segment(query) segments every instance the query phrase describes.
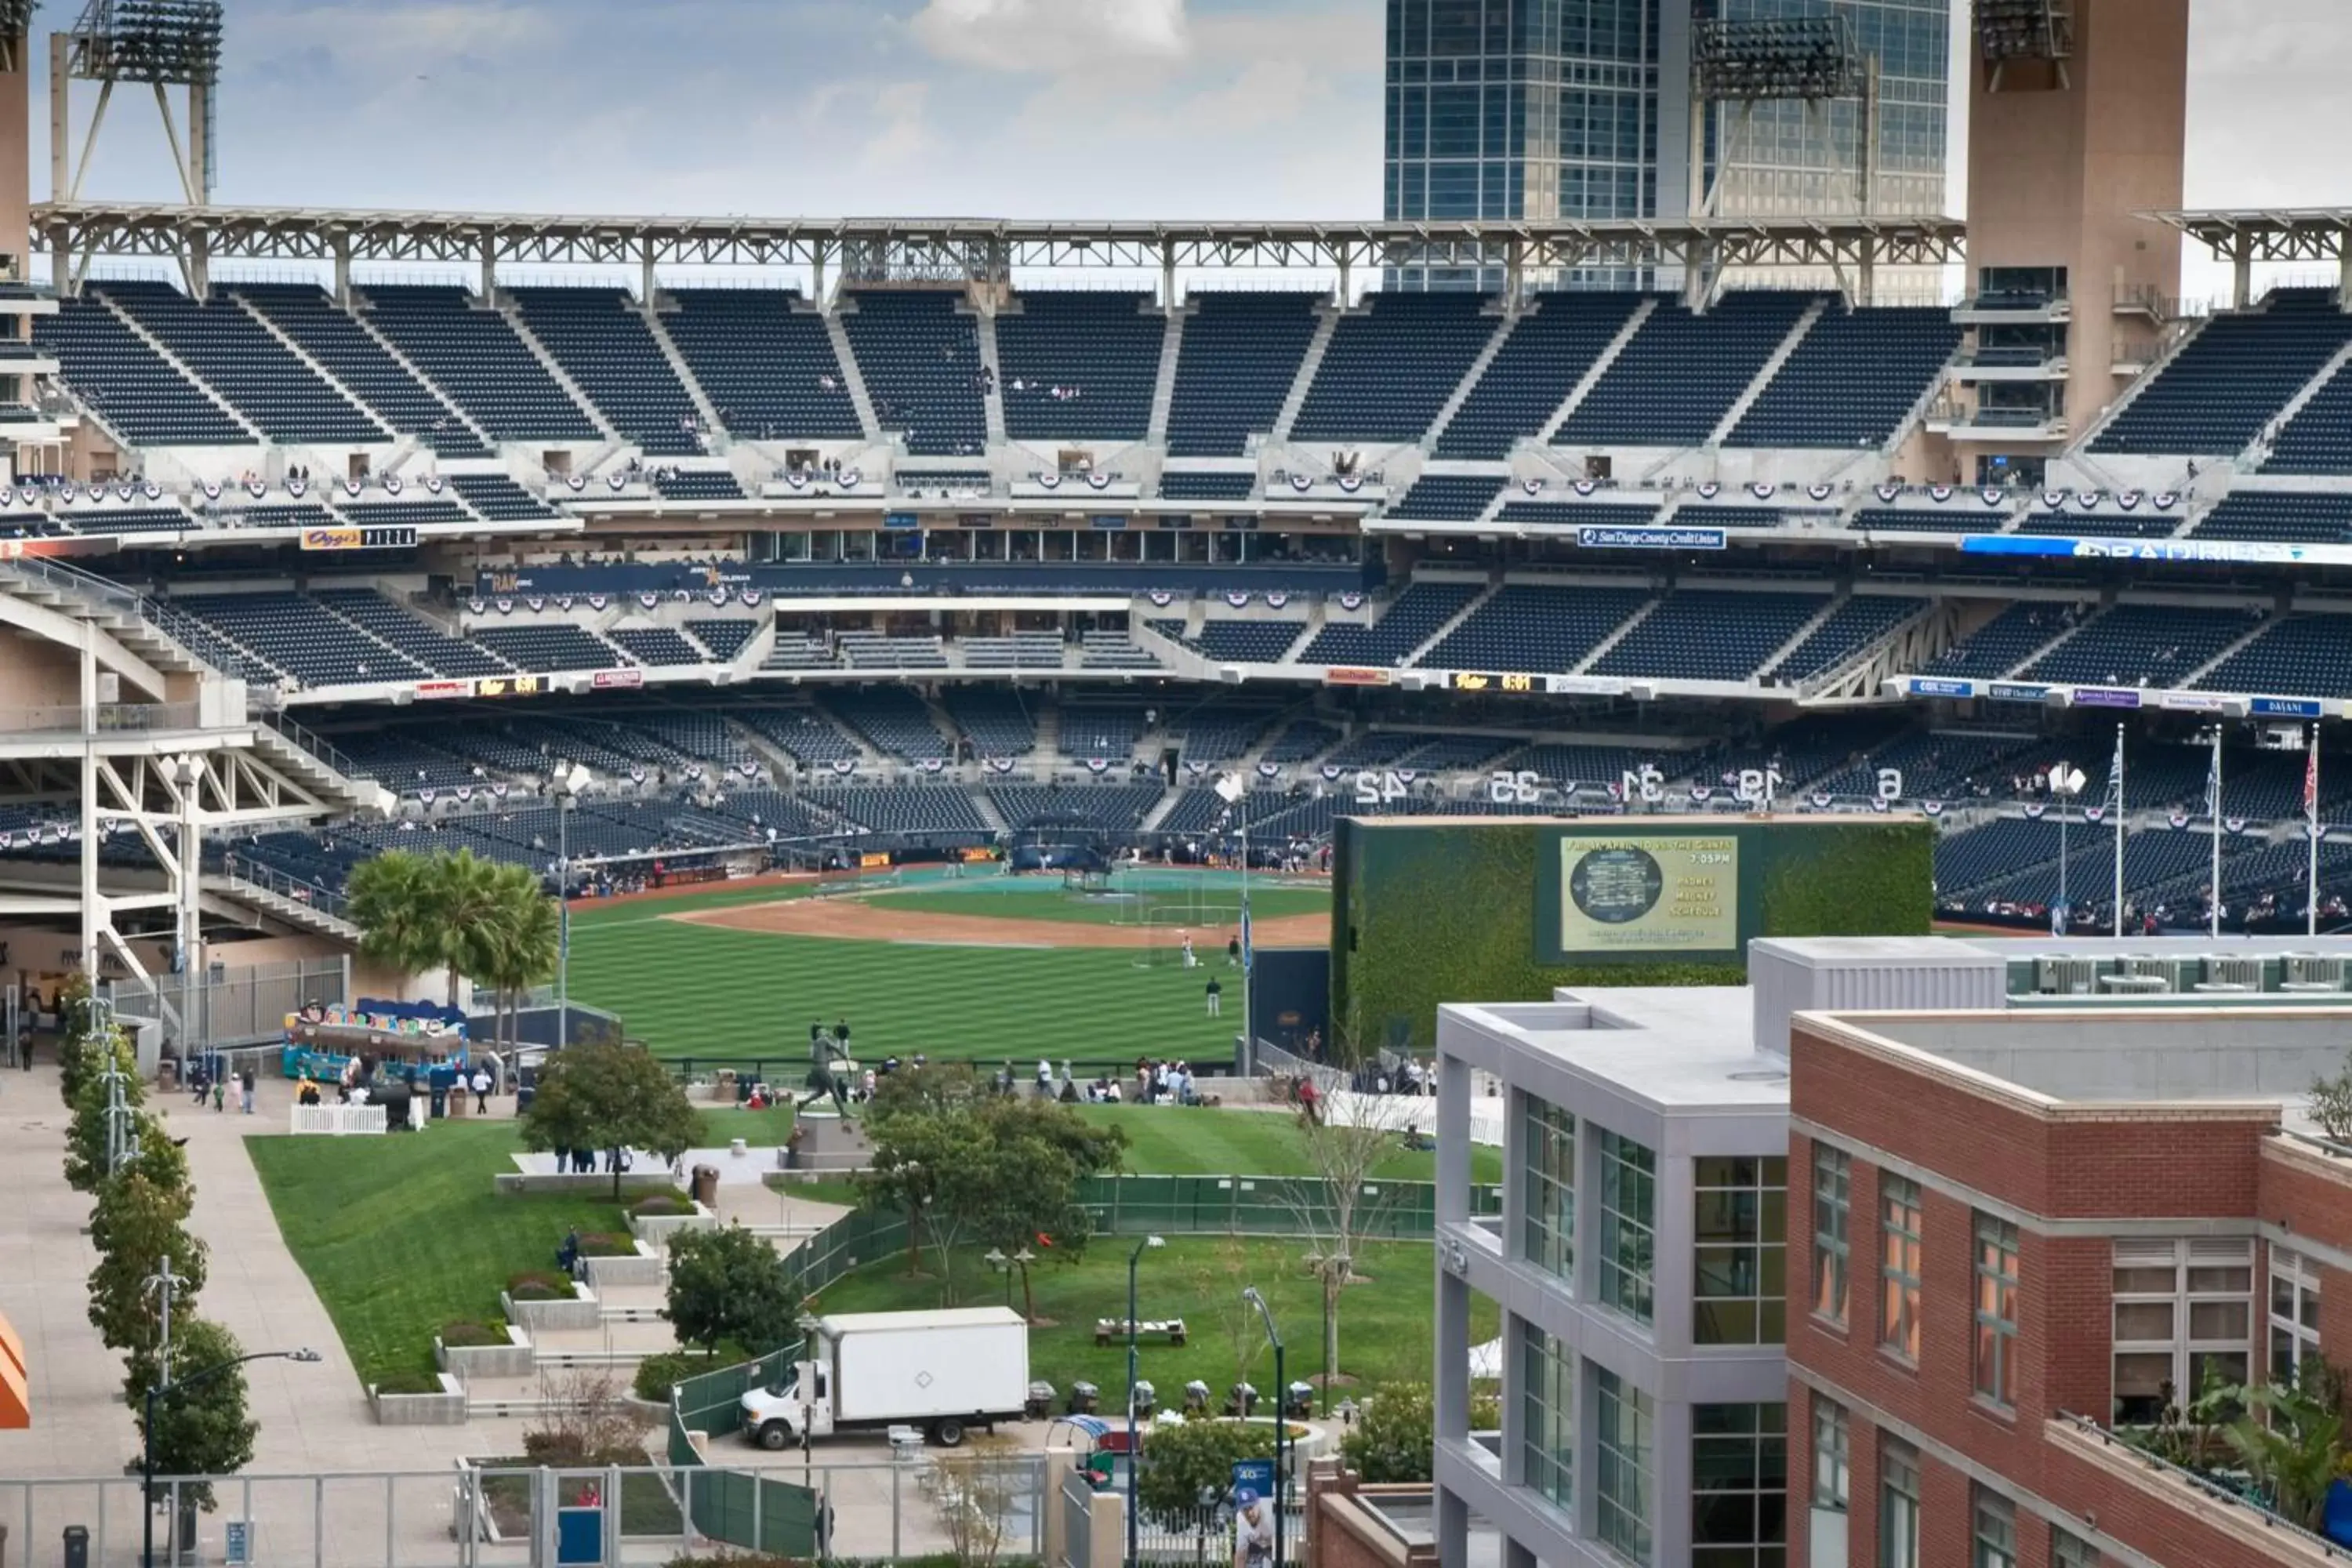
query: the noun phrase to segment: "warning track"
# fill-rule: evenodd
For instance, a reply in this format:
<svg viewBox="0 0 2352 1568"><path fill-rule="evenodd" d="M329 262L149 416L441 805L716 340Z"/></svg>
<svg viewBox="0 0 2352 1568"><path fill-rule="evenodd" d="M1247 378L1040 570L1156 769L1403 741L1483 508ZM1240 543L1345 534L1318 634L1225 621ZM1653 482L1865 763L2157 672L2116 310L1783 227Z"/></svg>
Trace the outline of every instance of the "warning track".
<svg viewBox="0 0 2352 1568"><path fill-rule="evenodd" d="M868 942L1013 948L1137 949L1171 945L1187 930L1205 960L1221 951L1238 929L1230 921L1214 921L1190 929L902 910L856 898L799 899L690 911L663 918L688 923L764 933ZM1326 913L1254 920L1254 942L1264 947L1318 947L1328 944L1331 921Z"/></svg>

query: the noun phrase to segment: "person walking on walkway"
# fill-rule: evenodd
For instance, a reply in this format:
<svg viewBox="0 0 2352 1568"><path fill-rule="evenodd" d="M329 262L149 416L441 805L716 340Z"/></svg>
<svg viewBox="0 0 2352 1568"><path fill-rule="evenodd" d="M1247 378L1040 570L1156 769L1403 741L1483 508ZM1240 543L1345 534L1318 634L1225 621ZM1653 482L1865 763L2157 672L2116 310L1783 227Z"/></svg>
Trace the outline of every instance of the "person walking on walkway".
<svg viewBox="0 0 2352 1568"><path fill-rule="evenodd" d="M254 1068L249 1065L242 1069L238 1076L242 1114L249 1116L255 1114L257 1080Z"/></svg>
<svg viewBox="0 0 2352 1568"><path fill-rule="evenodd" d="M477 1063L470 1082L470 1087L476 1098L477 1115L487 1115L487 1099L491 1087L491 1080L486 1068Z"/></svg>

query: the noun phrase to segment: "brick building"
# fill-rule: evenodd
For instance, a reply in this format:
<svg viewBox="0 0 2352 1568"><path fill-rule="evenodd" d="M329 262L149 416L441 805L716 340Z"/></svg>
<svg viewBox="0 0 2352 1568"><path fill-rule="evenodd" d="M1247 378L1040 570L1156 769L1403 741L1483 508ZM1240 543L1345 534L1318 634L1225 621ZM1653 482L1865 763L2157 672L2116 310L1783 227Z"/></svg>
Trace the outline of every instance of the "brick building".
<svg viewBox="0 0 2352 1568"><path fill-rule="evenodd" d="M2216 1568L2341 1561L2347 1555L2255 1509L2212 1495L2113 1437L2115 1428L2147 1425L2179 1391L2293 1375L2304 1357L2352 1353L2352 1156L2310 1136L2299 1102L2312 1080L2344 1067L2352 1009L2251 1009L2242 1004L2148 1009L1801 1015L1791 1025L1790 1181L1804 1236L1790 1237L1790 1561L1875 1568L2082 1568L2099 1563Z"/></svg>
<svg viewBox="0 0 2352 1568"><path fill-rule="evenodd" d="M1591 990L1536 1003L1440 1009L1434 1534L1442 1568L1464 1568L1482 1531L1499 1536L1503 1566L1634 1564L1698 1568L2173 1568L2352 1561L2352 1553L2155 1463L2115 1434L2152 1421L2176 1390L2290 1374L2314 1352L2351 1359L2352 1158L2315 1139L2302 1100L2315 1078L2342 1070L2352 1041L2352 942L2234 939L2222 954L2196 941L1974 942L1936 938L1754 942L1747 990ZM1469 1214L1468 1115L1482 1077L1506 1094L1503 1215ZM1499 1430L1472 1429L1471 1302L1481 1295L1501 1309Z"/></svg>

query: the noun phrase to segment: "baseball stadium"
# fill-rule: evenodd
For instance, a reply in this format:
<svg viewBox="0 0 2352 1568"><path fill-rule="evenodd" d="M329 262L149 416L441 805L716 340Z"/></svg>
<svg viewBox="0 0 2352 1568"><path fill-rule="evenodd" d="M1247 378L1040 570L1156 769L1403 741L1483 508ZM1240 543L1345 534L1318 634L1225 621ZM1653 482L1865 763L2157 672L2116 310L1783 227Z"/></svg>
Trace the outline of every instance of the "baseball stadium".
<svg viewBox="0 0 2352 1568"><path fill-rule="evenodd" d="M866 1476L754 1475L705 1516L691 1482L763 1385L740 1369L630 1384L671 1437L657 1484L523 1465L567 1377L779 1346L672 1331L666 1237L729 1219L776 1244L814 1317L1022 1303L1047 1415L1088 1420L1147 1331L1161 1403L1235 1384L1235 1362L1172 1308L1139 1325L1139 1269L1213 1294L1254 1268L1296 1331L1276 1428L1429 1363L1435 1115L1408 1106L1354 1181L1396 1189L1381 1226L1326 1235L1283 1190L1340 1186L1314 1143L1330 1100L1419 1102L1442 1004L1544 1002L1561 985L1738 986L1755 937L2340 936L2351 919L2352 210L2198 210L2183 199L2188 0L1960 1L1916 6L1965 49L1898 50L1896 5L1665 2L1632 201L1441 199L1453 107L1528 74L1434 60L1450 0L1390 0L1389 199L1381 218L1234 221L389 210L343 205L326 167L308 205L216 202L215 98L238 18L217 0L0 5L0 1088L57 1082L7 1177L31 1196L0 1237L0 1428L144 1400L147 1465L172 1381L54 1370L83 1318L90 1186L57 1194L57 1155L184 1162L213 1198L160 1289L236 1292L266 1443L364 1408L365 1430L273 1449L289 1471L394 1465L374 1423L473 1428L404 1439L435 1468L340 1505L257 1465L160 1520L173 1550L247 1568L303 1532L317 1563L655 1563L710 1542L796 1556L954 1555L973 1479L902 1465L962 1420L883 1424ZM1062 1268L1047 1229L940 1238L939 1278L918 1274L926 1196L885 1214L851 1105L901 1064L951 1065L1126 1140L1069 1205L1104 1241ZM36 1450L0 1432L0 1520L78 1568L152 1568L157 1492L92 1521L63 1478L122 1477L121 1432ZM562 1063L614 1045L693 1100L695 1136L649 1167L517 1131ZM457 952L386 892L453 859L513 889L546 931ZM171 1121L152 1152L58 1079L62 1041L103 1027ZM92 146L143 134L152 88L180 189L166 202L92 193ZM1945 216L1947 86L1973 100L1965 221ZM1502 1110L1475 1125L1478 1223L1501 1226ZM1066 1500L1037 1473L1020 1507L1040 1560ZM1195 1562L1205 1531L1134 1545L1127 1561ZM2227 268L2225 299L2184 299L2184 258ZM394 1099L348 1092L383 1058L409 1064ZM583 1513L612 1526L586 1556L559 1539ZM347 1388L304 1391L322 1353Z"/></svg>

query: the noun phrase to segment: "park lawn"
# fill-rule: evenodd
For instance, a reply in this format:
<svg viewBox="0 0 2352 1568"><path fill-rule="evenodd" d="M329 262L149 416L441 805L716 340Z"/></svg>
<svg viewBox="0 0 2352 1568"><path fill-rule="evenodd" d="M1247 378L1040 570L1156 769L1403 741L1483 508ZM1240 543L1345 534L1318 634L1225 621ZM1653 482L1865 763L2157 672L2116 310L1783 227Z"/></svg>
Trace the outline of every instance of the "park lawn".
<svg viewBox="0 0 2352 1568"><path fill-rule="evenodd" d="M1201 910L1200 923L1222 928L1238 923L1239 894L1233 886L1189 889L1158 889L1119 897L1087 896L1027 880L999 877L978 881L950 882L870 895L866 901L878 909L924 913L1096 924L1143 924L1148 915L1154 925L1173 929L1183 923L1183 910ZM1328 914L1332 900L1328 888L1254 888L1249 902L1254 919L1261 921L1298 915Z"/></svg>
<svg viewBox="0 0 2352 1568"><path fill-rule="evenodd" d="M492 1177L513 1169L509 1156L520 1148L511 1121L438 1122L423 1133L367 1139L258 1137L245 1142L288 1247L320 1297L363 1383L432 1370L432 1338L448 1321L489 1319L499 1313L499 1294L511 1274L551 1267L566 1231L625 1232L624 1209L593 1195L498 1196Z"/></svg>
<svg viewBox="0 0 2352 1568"><path fill-rule="evenodd" d="M1221 1394L1242 1374L1269 1398L1276 1384L1255 1313L1245 1315L1239 1292L1253 1283L1264 1293L1286 1344L1286 1377L1312 1379L1322 1372L1320 1289L1301 1262L1307 1241L1188 1237L1145 1253L1139 1272L1138 1316L1145 1321L1181 1316L1188 1329L1185 1346L1147 1342L1139 1347L1139 1369L1164 1405L1178 1405L1184 1382L1199 1377ZM1038 1319L1030 1334L1032 1376L1052 1382L1065 1395L1075 1380L1092 1381L1101 1389L1106 1408L1122 1407L1126 1376L1125 1341L1097 1348L1093 1328L1099 1319L1125 1320L1130 1239L1097 1237L1076 1263L1039 1262L1030 1275ZM1373 1242L1358 1249L1362 1281L1343 1290L1339 1310L1339 1373L1360 1384L1402 1380L1427 1382L1433 1358L1433 1249L1424 1242ZM948 1302L941 1280L932 1272L910 1277L902 1253L840 1279L821 1291L814 1309L821 1313L933 1309ZM955 1305L984 1305L1006 1300L1006 1285L973 1249L958 1249ZM1498 1333L1498 1308L1473 1293L1472 1342L1482 1342ZM1011 1304L1022 1303L1018 1279L1011 1281ZM1245 1373L1240 1345L1255 1348Z"/></svg>
<svg viewBox="0 0 2352 1568"><path fill-rule="evenodd" d="M1090 1121L1124 1129L1129 1140L1126 1170L1149 1174L1238 1174L1295 1176L1311 1173L1302 1134L1291 1114L1265 1111L1130 1105L1083 1105L1077 1109ZM1401 1147L1373 1173L1384 1181L1435 1180L1435 1154L1412 1152ZM1473 1181L1490 1184L1501 1181L1501 1151L1481 1146L1473 1150Z"/></svg>
<svg viewBox="0 0 2352 1568"><path fill-rule="evenodd" d="M1027 1074L1040 1056L1082 1062L1132 1062L1137 1056L1229 1060L1238 1023L1238 984L1220 970L1234 1003L1222 1020L1205 1016L1202 973L1172 964L1139 968L1136 952L1115 949L1036 949L926 946L767 934L626 914L625 904L610 919L573 929L569 975L573 998L619 1015L626 1033L666 1058L767 1064L770 1078L798 1084L806 1073L808 1023L847 1018L860 1061L925 1053L935 1060L971 1059L994 1066L1010 1058Z"/></svg>

